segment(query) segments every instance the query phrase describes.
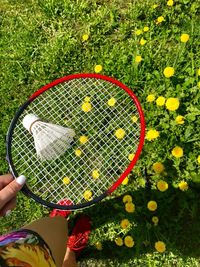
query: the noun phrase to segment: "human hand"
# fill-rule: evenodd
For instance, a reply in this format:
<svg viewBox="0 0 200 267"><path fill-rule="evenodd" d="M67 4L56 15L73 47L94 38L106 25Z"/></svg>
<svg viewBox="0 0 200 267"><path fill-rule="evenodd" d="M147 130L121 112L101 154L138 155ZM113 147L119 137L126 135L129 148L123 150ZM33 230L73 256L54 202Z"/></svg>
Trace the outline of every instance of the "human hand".
<svg viewBox="0 0 200 267"><path fill-rule="evenodd" d="M8 215L11 211L11 210L15 208L16 204L16 195L18 191L22 188L25 183L26 179L26 177L22 175L16 179L15 180L11 174L8 174L0 176L0 217Z"/></svg>

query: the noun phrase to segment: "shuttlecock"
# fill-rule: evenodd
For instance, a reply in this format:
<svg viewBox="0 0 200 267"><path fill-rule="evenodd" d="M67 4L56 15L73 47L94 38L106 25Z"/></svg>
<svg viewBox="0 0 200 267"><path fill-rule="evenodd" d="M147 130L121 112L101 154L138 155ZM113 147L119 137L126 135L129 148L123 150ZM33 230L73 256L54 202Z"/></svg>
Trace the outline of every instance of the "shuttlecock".
<svg viewBox="0 0 200 267"><path fill-rule="evenodd" d="M45 122L43 121L37 116L33 114L29 114L24 117L24 118L22 122L24 127L33 135L36 150L38 158L42 161L48 160L52 160L57 158L66 152L67 149L71 146L71 142L72 142L75 135L75 133L73 129L67 128L57 125L50 123Z"/></svg>

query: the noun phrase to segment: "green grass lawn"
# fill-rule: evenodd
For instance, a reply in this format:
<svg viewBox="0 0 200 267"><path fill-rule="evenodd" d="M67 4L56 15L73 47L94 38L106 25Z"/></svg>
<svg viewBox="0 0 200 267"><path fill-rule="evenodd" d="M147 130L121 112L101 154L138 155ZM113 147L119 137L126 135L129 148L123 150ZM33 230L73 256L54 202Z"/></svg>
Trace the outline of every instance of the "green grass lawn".
<svg viewBox="0 0 200 267"><path fill-rule="evenodd" d="M0 105L0 173L4 174L9 170L5 158L6 153L5 142L6 134L11 120L19 106L35 91L47 83L66 75L76 73L94 73L96 65L102 65L102 74L114 77L130 87L140 100L145 114L147 137L141 157L129 177L127 185L121 185L112 196L94 206L70 215L72 220L77 213L83 212L92 216L93 228L89 244L80 261L80 266L128 266L157 266L200 266L200 185L199 157L200 145L199 139L200 95L200 48L199 43L200 13L199 0L177 0L171 2L164 1L80 0L75 1L63 0L1 0L1 72ZM50 211L19 193L17 207L9 217L0 220L0 233L7 232L48 214ZM127 194L132 195L135 211L129 214L125 209L122 197ZM134 246L130 248L125 245L117 246L115 242L117 237L124 239L127 235L133 238ZM179 107L171 112L165 104L168 98L178 98ZM160 253L153 247L158 240L166 244L166 252ZM171 67L175 70L172 77L166 78L163 72L166 67ZM151 200L157 201L157 209L151 212L147 207L147 203ZM159 190L158 181L165 181L164 185L169 187L163 192ZM120 224L123 219L129 219L129 226L123 230ZM159 135L150 141L148 137L152 128ZM152 221L152 216L157 216L159 220L157 226ZM181 34L187 34L185 42L181 41ZM83 40L84 33L88 35L88 40ZM141 56L141 62L136 62L137 56ZM174 155L172 151L175 147L179 148ZM145 167L148 175L144 175Z"/></svg>

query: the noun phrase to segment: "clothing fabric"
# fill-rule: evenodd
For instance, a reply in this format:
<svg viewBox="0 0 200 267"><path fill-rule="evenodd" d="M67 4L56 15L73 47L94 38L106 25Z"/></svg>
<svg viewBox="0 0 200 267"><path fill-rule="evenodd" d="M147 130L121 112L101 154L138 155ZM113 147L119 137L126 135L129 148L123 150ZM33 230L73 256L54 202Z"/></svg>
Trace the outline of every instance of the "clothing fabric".
<svg viewBox="0 0 200 267"><path fill-rule="evenodd" d="M0 267L5 267L9 266L18 267L56 267L52 254L50 249L43 239L35 232L31 230L26 229L22 229L0 236Z"/></svg>

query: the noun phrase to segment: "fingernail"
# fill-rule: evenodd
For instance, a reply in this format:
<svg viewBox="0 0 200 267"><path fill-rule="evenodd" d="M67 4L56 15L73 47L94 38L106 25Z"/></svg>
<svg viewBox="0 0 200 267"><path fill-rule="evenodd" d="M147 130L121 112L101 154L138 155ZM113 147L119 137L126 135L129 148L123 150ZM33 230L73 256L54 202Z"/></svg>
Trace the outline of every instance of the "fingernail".
<svg viewBox="0 0 200 267"><path fill-rule="evenodd" d="M5 214L5 216L9 216L11 214L11 210L7 210Z"/></svg>
<svg viewBox="0 0 200 267"><path fill-rule="evenodd" d="M23 185L25 183L26 179L27 178L23 175L20 175L17 179L16 177L16 181L19 185Z"/></svg>

